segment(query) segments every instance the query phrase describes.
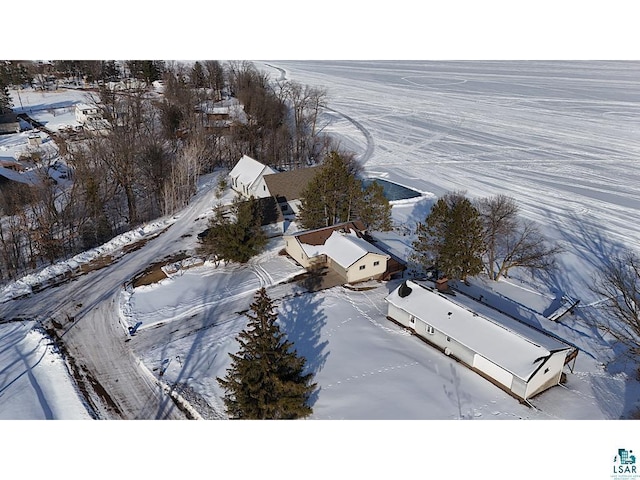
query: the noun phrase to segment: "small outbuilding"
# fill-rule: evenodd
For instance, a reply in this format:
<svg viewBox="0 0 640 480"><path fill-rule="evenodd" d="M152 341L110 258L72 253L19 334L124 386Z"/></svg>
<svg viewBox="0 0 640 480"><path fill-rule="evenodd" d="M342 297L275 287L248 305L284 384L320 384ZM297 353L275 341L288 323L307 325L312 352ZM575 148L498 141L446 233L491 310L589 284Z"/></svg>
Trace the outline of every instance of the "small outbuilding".
<svg viewBox="0 0 640 480"><path fill-rule="evenodd" d="M577 356L577 348L552 335L516 320L468 297L446 295L425 284L407 280L386 297L388 308L388 318L410 329L417 335L446 354L460 361L507 392L524 401L560 383L564 366Z"/></svg>

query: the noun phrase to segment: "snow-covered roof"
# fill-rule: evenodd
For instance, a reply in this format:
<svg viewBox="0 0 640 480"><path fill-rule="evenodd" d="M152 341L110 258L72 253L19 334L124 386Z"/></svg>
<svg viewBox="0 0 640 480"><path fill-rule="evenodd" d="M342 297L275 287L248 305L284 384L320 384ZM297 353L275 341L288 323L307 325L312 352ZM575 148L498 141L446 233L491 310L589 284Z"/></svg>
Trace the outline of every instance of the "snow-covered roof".
<svg viewBox="0 0 640 480"><path fill-rule="evenodd" d="M84 103L78 103L80 104L76 104L76 109L79 110L83 111L86 110L97 110L98 107L96 105L92 105Z"/></svg>
<svg viewBox="0 0 640 480"><path fill-rule="evenodd" d="M230 177L237 178L239 182L245 185L251 185L263 175L276 173L276 171L269 167L246 155L243 156L234 167L229 174Z"/></svg>
<svg viewBox="0 0 640 480"><path fill-rule="evenodd" d="M333 231L331 235L326 241L324 245L312 245L301 243L303 249L309 258L324 254L344 268L348 268L360 259L369 253L377 254L388 258L390 256L365 240L357 236L355 232L346 233L338 231Z"/></svg>
<svg viewBox="0 0 640 480"><path fill-rule="evenodd" d="M37 183L37 179L36 175L32 172L27 172L21 173L4 167L0 167L0 176L13 181L32 185Z"/></svg>
<svg viewBox="0 0 640 480"><path fill-rule="evenodd" d="M411 289L411 293L403 297L399 295L400 286L387 296L386 301L416 317L482 356L522 379L527 380L535 373L540 364L540 360L547 358L553 352L573 348L559 340L476 302L473 309L464 305L464 298L454 300L436 291L407 279L406 285Z"/></svg>

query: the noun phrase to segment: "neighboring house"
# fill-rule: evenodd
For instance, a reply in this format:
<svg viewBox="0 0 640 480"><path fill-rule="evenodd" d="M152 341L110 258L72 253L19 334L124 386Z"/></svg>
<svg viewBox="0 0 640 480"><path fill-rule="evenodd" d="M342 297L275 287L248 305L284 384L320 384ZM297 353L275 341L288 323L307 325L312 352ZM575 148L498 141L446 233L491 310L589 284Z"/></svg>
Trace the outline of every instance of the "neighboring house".
<svg viewBox="0 0 640 480"><path fill-rule="evenodd" d="M317 166L292 170L290 171L268 175L264 177L266 189L272 196L276 198L284 215L297 215L300 209L301 202L300 199L302 193L321 167Z"/></svg>
<svg viewBox="0 0 640 480"><path fill-rule="evenodd" d="M19 119L16 114L12 113L0 114L0 134L20 133L20 123Z"/></svg>
<svg viewBox="0 0 640 480"><path fill-rule="evenodd" d="M231 127L232 121L229 107L212 107L202 111L203 119L203 123L206 128L223 129Z"/></svg>
<svg viewBox="0 0 640 480"><path fill-rule="evenodd" d="M76 121L82 125L85 125L86 123L98 120L102 120L102 116L97 106L96 105L82 104L77 104L75 108L75 115Z"/></svg>
<svg viewBox="0 0 640 480"><path fill-rule="evenodd" d="M231 188L246 198L252 197L259 198L270 197L271 195L267 189L264 179L264 175L275 174L275 170L246 155L244 155L236 164L229 174Z"/></svg>
<svg viewBox="0 0 640 480"><path fill-rule="evenodd" d="M355 283L371 279L381 279L386 277L391 256L378 248L363 238L364 225L359 222L347 222L324 228L300 232L284 236L286 253L297 262L304 267L326 266L337 273L348 283Z"/></svg>
<svg viewBox="0 0 640 480"><path fill-rule="evenodd" d="M210 129L215 130L217 134L225 134L232 131L235 125L245 124L247 119L242 105L235 97L218 101L205 101L195 107L195 111L199 115L202 125L205 129Z"/></svg>
<svg viewBox="0 0 640 480"><path fill-rule="evenodd" d="M555 337L516 320L472 299L459 295L453 298L423 284L407 280L386 297L389 318L412 330L419 336L448 355L455 358L512 395L524 401L561 382L563 367L577 356L578 349Z"/></svg>

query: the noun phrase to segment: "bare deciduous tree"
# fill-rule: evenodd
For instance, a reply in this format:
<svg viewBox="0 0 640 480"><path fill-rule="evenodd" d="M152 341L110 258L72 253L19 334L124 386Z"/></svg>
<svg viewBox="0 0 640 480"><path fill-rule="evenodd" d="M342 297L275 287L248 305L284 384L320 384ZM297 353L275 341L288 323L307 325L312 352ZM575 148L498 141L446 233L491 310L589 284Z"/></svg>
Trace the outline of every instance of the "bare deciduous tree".
<svg viewBox="0 0 640 480"><path fill-rule="evenodd" d="M563 251L560 247L547 241L533 222L520 219L518 215L519 209L514 199L505 195L497 195L492 197L480 199L476 204L482 220L485 246L485 268L489 277L494 280L498 280L503 276L507 275L510 269L517 267L541 270L548 270L554 267L556 255Z"/></svg>
<svg viewBox="0 0 640 480"><path fill-rule="evenodd" d="M519 221L518 228L500 239L497 260L498 269L493 280L497 280L506 275L513 267L522 267L530 269L547 271L556 267L556 255L562 252L562 248L555 244L550 243L540 232L536 224L530 221Z"/></svg>
<svg viewBox="0 0 640 480"><path fill-rule="evenodd" d="M640 364L640 257L633 252L629 251L618 257L612 259L600 271L591 287L592 291L605 299L599 305L603 315L598 315L591 320L600 331L611 336L626 348L625 354L635 362Z"/></svg>

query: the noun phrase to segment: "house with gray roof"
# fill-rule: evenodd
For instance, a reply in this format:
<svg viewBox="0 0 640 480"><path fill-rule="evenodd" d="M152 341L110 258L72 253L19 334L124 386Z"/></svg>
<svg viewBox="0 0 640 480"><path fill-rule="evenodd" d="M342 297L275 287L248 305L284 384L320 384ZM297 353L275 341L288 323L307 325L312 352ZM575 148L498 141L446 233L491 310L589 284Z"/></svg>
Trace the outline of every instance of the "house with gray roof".
<svg viewBox="0 0 640 480"><path fill-rule="evenodd" d="M317 173L321 167L317 166L292 170L273 174L265 176L264 180L268 191L278 202L284 215L297 215L300 209L301 201L301 195L309 183Z"/></svg>

